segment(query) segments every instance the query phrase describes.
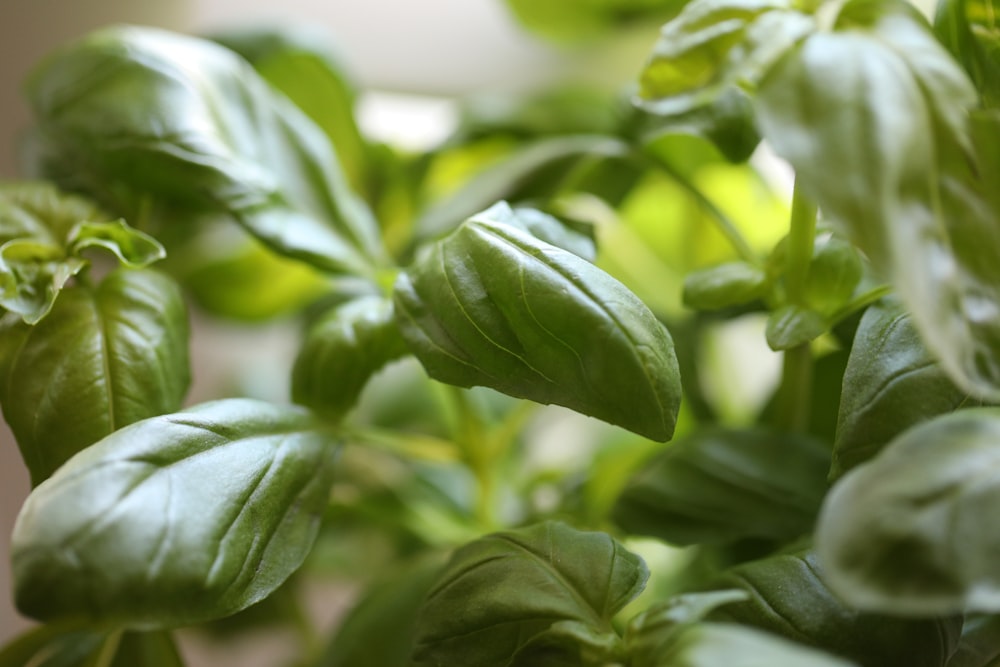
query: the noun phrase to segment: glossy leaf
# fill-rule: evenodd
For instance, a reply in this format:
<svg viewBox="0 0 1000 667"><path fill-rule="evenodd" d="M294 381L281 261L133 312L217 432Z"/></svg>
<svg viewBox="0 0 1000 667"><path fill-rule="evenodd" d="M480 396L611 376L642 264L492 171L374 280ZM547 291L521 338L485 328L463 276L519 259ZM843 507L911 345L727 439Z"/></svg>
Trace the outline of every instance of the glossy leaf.
<svg viewBox="0 0 1000 667"><path fill-rule="evenodd" d="M30 325L37 324L50 312L59 294L69 279L81 271L86 264L82 260L66 257L61 247L28 239L15 239L0 245L0 306L21 316L24 322Z"/></svg>
<svg viewBox="0 0 1000 667"><path fill-rule="evenodd" d="M671 336L642 302L616 280L580 257L549 244L509 224L493 219L487 212L471 218L446 239L433 245L413 266L399 276L395 288L396 317L408 345L432 378L459 386L486 386L516 397L562 405L658 440L670 439L680 400L679 376Z"/></svg>
<svg viewBox="0 0 1000 667"><path fill-rule="evenodd" d="M148 419L119 430L80 453L31 493L18 518L11 541L16 604L23 613L38 619L79 618L134 628L161 627L188 624L229 615L267 596L299 566L312 545L330 488L333 452L330 440L303 411L245 399L232 399L203 404L176 414Z"/></svg>
<svg viewBox="0 0 1000 667"><path fill-rule="evenodd" d="M739 431L716 428L698 431L675 442L644 467L627 486L614 508L614 520L628 532L655 536L673 544L724 543L746 538L792 539L809 531L826 489L829 454L822 444L812 439L762 431Z"/></svg>
<svg viewBox="0 0 1000 667"><path fill-rule="evenodd" d="M792 163L802 189L815 199L828 218L843 226L876 267L893 281L927 346L958 385L982 398L1000 397L1000 362L990 350L1000 349L1000 318L994 317L998 302L1000 229L982 191L994 188L978 181L967 117L977 98L975 89L913 8L906 3L855 0L844 6L834 32L814 34L775 66L759 90L757 110L760 127L777 152Z"/></svg>
<svg viewBox="0 0 1000 667"><path fill-rule="evenodd" d="M643 110L662 119L660 131L670 129L691 131L711 139L731 158L745 159L757 143L753 127L752 110L745 91L752 91L776 60L797 42L816 29L812 17L796 10L793 4L779 0L694 0L687 4L677 17L667 23L641 76L638 103ZM730 138L726 138L727 127L746 127ZM741 135L745 133L755 137L744 147Z"/></svg>
<svg viewBox="0 0 1000 667"><path fill-rule="evenodd" d="M381 297L371 296L357 299L335 307L311 326L294 365L292 373L292 396L294 401L335 418L339 418L354 405L370 377L387 363L406 354L408 350L396 325L391 302Z"/></svg>
<svg viewBox="0 0 1000 667"><path fill-rule="evenodd" d="M739 590L747 592L747 598L718 607L710 613L709 619L735 622L759 628L849 659L865 667L943 667L957 644L962 624L962 617L938 618L897 618L860 612L844 604L826 585L814 553L807 551L773 556L736 566L717 579L714 585L722 590Z"/></svg>
<svg viewBox="0 0 1000 667"><path fill-rule="evenodd" d="M22 323L8 323L0 332L0 347L4 352L0 361L0 405L30 470L33 482L37 485L74 454L126 424L179 409L189 384L188 327L182 295L171 279L152 271L120 270L111 274L95 288L77 287L66 289L47 318L32 328Z"/></svg>
<svg viewBox="0 0 1000 667"><path fill-rule="evenodd" d="M731 262L691 273L684 277L683 299L686 306L700 310L714 310L749 303L764 296L768 292L770 285L765 271L745 262Z"/></svg>
<svg viewBox="0 0 1000 667"><path fill-rule="evenodd" d="M323 133L287 99L272 90L247 63L227 49L213 43L149 28L115 27L99 31L54 53L30 76L26 90L37 119L44 155L58 156L53 173L60 177L67 176L66 163L78 165L67 177L80 179L76 186L97 190L94 195L108 197L107 180L151 203L188 212L231 216L273 249L330 271L367 275L383 257L375 223L362 201L348 189L335 153Z"/></svg>
<svg viewBox="0 0 1000 667"><path fill-rule="evenodd" d="M68 240L70 254L77 254L84 249L92 247L102 247L115 254L123 264L132 268L143 268L165 257L165 250L156 239L127 225L123 220L113 222L82 222L77 224L70 233Z"/></svg>
<svg viewBox="0 0 1000 667"><path fill-rule="evenodd" d="M413 666L471 664L489 667L507 665L514 654L535 642L554 640L555 635L589 637L578 645L583 652L599 636L614 644L617 637L611 625L612 616L643 589L649 573L642 561L604 533L578 531L562 523L548 522L528 528L486 536L459 549L427 596L418 621Z"/></svg>
<svg viewBox="0 0 1000 667"><path fill-rule="evenodd" d="M843 380L843 390L839 411L831 477L835 478L877 454L882 447L909 427L938 415L950 412L963 405L969 400L966 392L958 389L942 370L920 339L910 317L897 300L884 300L866 311L858 327Z"/></svg>
<svg viewBox="0 0 1000 667"><path fill-rule="evenodd" d="M860 608L900 614L948 614L966 611L1000 612L1000 568L992 555L999 547L995 531L985 530L1000 506L1000 483L996 472L1000 467L1000 409L975 408L932 419L905 432L890 443L878 456L848 472L833 488L823 506L816 532L817 550L832 589L847 602Z"/></svg>

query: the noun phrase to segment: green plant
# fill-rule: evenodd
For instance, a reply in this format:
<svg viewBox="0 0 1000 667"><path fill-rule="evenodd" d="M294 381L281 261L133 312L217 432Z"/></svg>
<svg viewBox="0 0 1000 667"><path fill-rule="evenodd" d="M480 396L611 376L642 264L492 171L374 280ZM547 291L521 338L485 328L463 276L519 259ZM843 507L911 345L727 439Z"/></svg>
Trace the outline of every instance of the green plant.
<svg viewBox="0 0 1000 667"><path fill-rule="evenodd" d="M363 137L353 119L354 88L320 43L291 33L231 33L204 40L126 26L104 30L59 50L38 66L24 88L35 115L27 168L39 180L2 186L0 202L0 403L35 484L14 530L12 556L18 609L45 623L0 649L0 665L181 665L170 631L191 624L217 631L284 622L300 628L302 666L865 666L987 667L1000 664L1000 541L991 527L999 506L1000 366L1000 139L998 39L991 0L943 0L933 25L900 0L735 0L560 2L510 3L523 21L558 38L606 34L622 20L669 18L640 79L635 105L598 90L568 86L497 106L470 106L453 138L425 154L406 154ZM209 315L251 323L292 317L304 326L300 350L290 369L292 405L235 396L184 408L189 371L185 298ZM300 610L297 592L324 575L364 582L356 604L330 638L318 637ZM758 364L741 394L739 366L726 364L721 333L749 321L782 358L775 382ZM793 167L796 181L788 206L747 161L763 139Z"/></svg>

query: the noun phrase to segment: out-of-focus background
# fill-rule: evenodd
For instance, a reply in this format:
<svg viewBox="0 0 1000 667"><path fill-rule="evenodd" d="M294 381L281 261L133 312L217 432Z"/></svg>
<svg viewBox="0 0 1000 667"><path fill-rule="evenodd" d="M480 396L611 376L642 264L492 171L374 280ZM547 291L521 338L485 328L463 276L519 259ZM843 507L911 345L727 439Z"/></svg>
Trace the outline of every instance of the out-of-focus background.
<svg viewBox="0 0 1000 667"><path fill-rule="evenodd" d="M194 33L264 21L305 22L325 29L366 93L361 100L361 124L366 130L392 142L417 145L444 136L456 119L452 99L474 93L523 91L544 86L545 82L566 75L571 67L581 77L620 83L639 70L654 36L629 41L634 47L590 45L585 52L547 44L520 29L501 0L329 0L0 0L0 179L17 178L17 139L30 120L18 89L32 65L56 45L111 22L153 25ZM10 535L17 510L29 490L28 477L8 428L0 422L0 645L25 627L28 622L18 616L11 601L9 562ZM225 364L217 353L195 350L195 384L190 401L212 396L213 364ZM226 353L238 357L241 347L262 345L261 337L241 339L242 332L223 333ZM279 336L262 342L279 348L286 342Z"/></svg>

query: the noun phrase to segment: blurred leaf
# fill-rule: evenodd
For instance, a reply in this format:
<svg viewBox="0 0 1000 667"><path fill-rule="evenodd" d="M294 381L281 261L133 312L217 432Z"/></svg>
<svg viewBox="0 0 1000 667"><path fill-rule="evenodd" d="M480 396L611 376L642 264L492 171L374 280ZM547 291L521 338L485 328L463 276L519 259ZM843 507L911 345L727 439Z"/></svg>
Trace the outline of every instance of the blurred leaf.
<svg viewBox="0 0 1000 667"><path fill-rule="evenodd" d="M962 65L973 81L985 107L992 108L1000 106L1000 35L997 24L998 7L994 0L943 0L938 3L934 29L938 38L942 43Z"/></svg>
<svg viewBox="0 0 1000 667"><path fill-rule="evenodd" d="M972 616L966 618L962 630L961 640L956 650L947 663L947 667L996 667L1000 660L1000 616Z"/></svg>
<svg viewBox="0 0 1000 667"><path fill-rule="evenodd" d="M506 0L507 4L516 17L525 27L550 39L567 42L588 40L629 22L641 21L654 22L661 21L679 6L678 0Z"/></svg>
<svg viewBox="0 0 1000 667"><path fill-rule="evenodd" d="M816 528L817 550L832 590L850 604L862 609L905 615L936 615L972 611L995 612L1000 610L1000 567L992 555L999 547L997 534L983 528L1000 508L1000 489L995 472L1000 463L997 441L1000 436L1000 409L972 408L923 422L894 439L876 457L848 472L833 488L826 500Z"/></svg>
<svg viewBox="0 0 1000 667"><path fill-rule="evenodd" d="M812 309L826 316L832 315L849 302L862 279L864 270L862 259L854 246L832 235L821 235L816 240L804 288L805 301Z"/></svg>
<svg viewBox="0 0 1000 667"><path fill-rule="evenodd" d="M686 306L699 310L714 310L748 303L766 295L770 287L767 274L762 269L744 262L730 262L691 273L684 277L683 299Z"/></svg>
<svg viewBox="0 0 1000 667"><path fill-rule="evenodd" d="M673 544L724 543L750 537L781 539L794 538L809 532L825 492L829 455L824 446L812 439L765 431L739 431L714 428L698 431L675 442L641 469L625 489L614 509L615 522L629 532L655 536Z"/></svg>

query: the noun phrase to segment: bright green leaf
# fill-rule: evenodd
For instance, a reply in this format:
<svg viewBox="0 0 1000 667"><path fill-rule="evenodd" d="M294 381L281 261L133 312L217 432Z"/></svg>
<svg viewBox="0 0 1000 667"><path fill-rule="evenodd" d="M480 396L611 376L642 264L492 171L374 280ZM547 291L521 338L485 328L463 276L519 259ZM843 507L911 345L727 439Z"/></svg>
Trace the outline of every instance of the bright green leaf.
<svg viewBox="0 0 1000 667"><path fill-rule="evenodd" d="M27 93L39 124L43 169L107 199L108 180L135 198L179 212L231 216L273 249L329 271L368 275L383 256L375 222L362 201L349 190L330 142L307 116L265 82L236 54L214 43L148 28L115 27L96 32L55 52L36 69L28 80Z"/></svg>
<svg viewBox="0 0 1000 667"><path fill-rule="evenodd" d="M71 231L68 238L69 254L75 255L85 248L94 247L102 247L115 254L124 265L133 268L143 268L156 261L165 257L165 249L156 239L141 231L130 227L123 219L113 222L80 222Z"/></svg>
<svg viewBox="0 0 1000 667"><path fill-rule="evenodd" d="M27 239L13 239L0 246L0 306L21 316L25 323L31 325L36 324L49 314L57 298L68 280L84 268L85 262L75 258L67 258L62 247Z"/></svg>
<svg viewBox="0 0 1000 667"><path fill-rule="evenodd" d="M354 405L370 377L387 363L406 354L408 350L402 338L394 317L392 302L380 297L373 296L359 298L336 307L319 319L309 330L292 370L292 396L294 401L335 418L339 418Z"/></svg>
<svg viewBox="0 0 1000 667"><path fill-rule="evenodd" d="M909 316L896 300L884 300L866 311L858 327L843 380L843 390L839 411L831 477L835 478L873 456L887 443L908 428L931 417L953 411L969 400L966 392L958 389L944 373L921 341Z"/></svg>
<svg viewBox="0 0 1000 667"><path fill-rule="evenodd" d="M182 295L172 280L154 271L119 270L109 275L97 288L76 287L65 290L48 317L32 328L22 323L10 323L0 331L0 343L4 352L0 360L0 405L30 470L34 484L38 484L75 453L129 423L179 409L189 384L188 327Z"/></svg>
<svg viewBox="0 0 1000 667"><path fill-rule="evenodd" d="M764 431L732 431L719 428L698 431L672 444L642 469L625 489L614 509L614 520L628 532L655 536L673 544L724 543L746 538L790 539L809 532L825 492L830 455L822 444L811 439Z"/></svg>
<svg viewBox="0 0 1000 667"><path fill-rule="evenodd" d="M955 649L962 626L962 617L938 618L898 618L860 612L844 604L827 587L815 555L807 551L773 556L736 566L717 579L714 585L722 590L736 589L747 592L747 598L714 609L708 617L713 620L732 621L751 626L845 657L865 667L942 667Z"/></svg>
<svg viewBox="0 0 1000 667"><path fill-rule="evenodd" d="M938 3L934 28L939 39L965 68L981 96L985 107L994 108L1000 105L1000 31L998 31L997 18L1000 9L994 0L944 0Z"/></svg>
<svg viewBox="0 0 1000 667"><path fill-rule="evenodd" d="M974 408L931 419L901 434L874 458L850 471L834 486L823 506L816 532L817 550L832 589L847 602L860 608L888 613L925 615L959 613L965 610L991 612L1000 611L1000 567L994 555L1000 547L1000 537L988 528L1000 506L1000 447L1000 409Z"/></svg>
<svg viewBox="0 0 1000 667"><path fill-rule="evenodd" d="M505 0L514 15L525 27L545 37L559 41L579 41L592 39L623 24L634 21L654 22L661 20L679 5L679 0Z"/></svg>
<svg viewBox="0 0 1000 667"><path fill-rule="evenodd" d="M80 453L32 492L18 516L11 543L17 607L25 614L40 619L79 617L135 629L189 624L232 614L267 596L299 566L312 545L329 494L334 449L328 435L318 430L314 419L302 411L242 398L206 403L175 414L148 419L121 429Z"/></svg>
<svg viewBox="0 0 1000 667"><path fill-rule="evenodd" d="M82 197L61 192L50 183L29 181L21 182L0 183L0 243L26 238L61 246L65 241L73 227L83 221L99 221L107 218L93 203Z"/></svg>
<svg viewBox="0 0 1000 667"><path fill-rule="evenodd" d="M605 533L578 531L562 523L548 522L528 528L487 536L458 549L427 597L418 622L413 667L466 664L481 667L503 667L518 651L534 641L555 640L554 635L588 637L579 650L587 651L599 636L614 644L617 636L611 625L612 617L643 588L649 573L642 561Z"/></svg>
<svg viewBox="0 0 1000 667"><path fill-rule="evenodd" d="M396 317L407 343L432 378L460 386L487 386L513 396L562 405L655 439L667 440L672 434L680 399L678 368L669 333L642 302L616 280L578 256L537 239L518 228L481 214L467 221L450 236L430 247L397 281L395 288Z"/></svg>

